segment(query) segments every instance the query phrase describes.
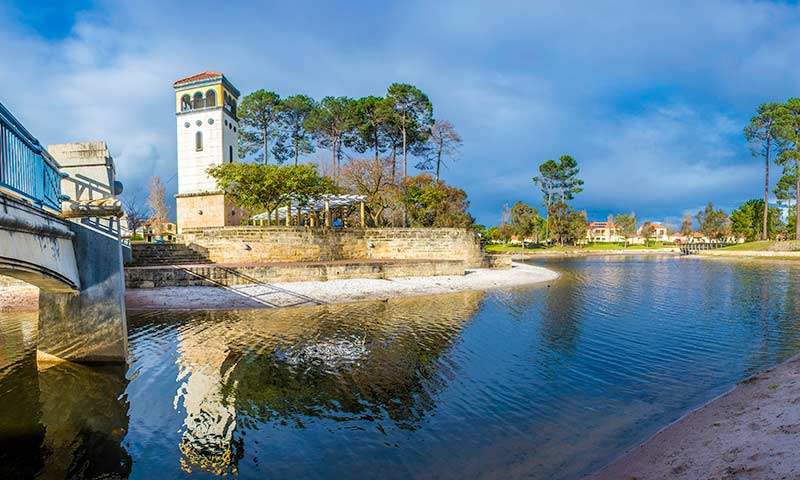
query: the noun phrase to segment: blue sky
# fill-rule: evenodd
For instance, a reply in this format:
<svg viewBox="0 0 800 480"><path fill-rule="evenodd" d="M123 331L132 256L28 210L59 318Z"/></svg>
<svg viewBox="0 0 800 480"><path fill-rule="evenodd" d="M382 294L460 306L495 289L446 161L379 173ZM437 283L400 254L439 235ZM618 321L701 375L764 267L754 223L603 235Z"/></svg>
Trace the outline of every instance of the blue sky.
<svg viewBox="0 0 800 480"><path fill-rule="evenodd" d="M172 81L205 70L222 70L244 94L261 87L285 94L379 96L394 81L413 83L431 96L437 118L451 120L465 140L461 157L444 172L445 180L466 190L479 223L498 224L503 204L521 200L539 205L541 199L530 181L541 161L569 153L580 162L586 187L574 206L587 210L591 219L604 219L608 213L636 211L637 217L677 224L684 211L696 211L709 200L727 209L763 193L763 162L751 157L741 132L758 103L800 96L800 10L792 3L755 1L475 2L453 0L382 2L93 2L0 1L0 42L5 48L0 60L0 99L44 143L107 140L128 193L142 192L151 175L172 179L177 171ZM173 194L178 184L173 178L167 186Z"/></svg>

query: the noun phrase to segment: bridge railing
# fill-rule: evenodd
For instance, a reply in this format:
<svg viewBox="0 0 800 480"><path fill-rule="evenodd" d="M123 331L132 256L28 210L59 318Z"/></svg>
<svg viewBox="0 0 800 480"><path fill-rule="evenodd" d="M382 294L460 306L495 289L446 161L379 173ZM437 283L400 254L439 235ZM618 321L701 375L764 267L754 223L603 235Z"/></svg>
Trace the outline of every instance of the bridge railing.
<svg viewBox="0 0 800 480"><path fill-rule="evenodd" d="M8 190L31 201L36 205L60 213L61 211L61 202L64 198L61 193L61 183L62 175L59 170L59 165L41 145L9 111L0 102L0 187Z"/></svg>

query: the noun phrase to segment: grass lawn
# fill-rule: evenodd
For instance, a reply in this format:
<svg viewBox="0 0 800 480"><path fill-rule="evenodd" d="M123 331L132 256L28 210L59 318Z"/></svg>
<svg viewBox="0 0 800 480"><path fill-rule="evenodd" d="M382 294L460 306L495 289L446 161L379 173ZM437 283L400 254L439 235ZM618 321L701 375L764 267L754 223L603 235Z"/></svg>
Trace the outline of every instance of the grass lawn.
<svg viewBox="0 0 800 480"><path fill-rule="evenodd" d="M738 251L763 251L768 250L768 248L776 242L774 241L757 241L753 242L749 242L741 244L734 245L722 248L719 250Z"/></svg>
<svg viewBox="0 0 800 480"><path fill-rule="evenodd" d="M599 251L620 250L624 249L622 244L614 243L594 243L580 247L562 246L555 246L544 248L540 247L530 248L522 248L521 246L497 244L489 244L485 246L486 251L492 253L517 253L522 252L531 253L552 251L556 252L561 251ZM655 243L648 247L641 245L629 245L625 250L652 250L664 248L669 248L671 245L666 246L660 243Z"/></svg>

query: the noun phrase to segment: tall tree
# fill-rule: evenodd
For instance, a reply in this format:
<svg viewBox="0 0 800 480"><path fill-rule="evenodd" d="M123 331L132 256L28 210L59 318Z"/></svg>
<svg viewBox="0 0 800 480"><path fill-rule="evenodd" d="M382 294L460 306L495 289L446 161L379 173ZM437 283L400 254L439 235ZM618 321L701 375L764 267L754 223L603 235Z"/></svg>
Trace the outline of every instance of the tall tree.
<svg viewBox="0 0 800 480"><path fill-rule="evenodd" d="M163 235L168 221L170 208L167 203L164 184L161 181L159 176L154 176L149 185L149 194L147 202L150 213L150 223L157 236Z"/></svg>
<svg viewBox="0 0 800 480"><path fill-rule="evenodd" d="M369 149L374 150L374 162L379 163L380 153L386 149L388 141L385 135L387 124L391 121L394 114L391 104L384 98L368 96L355 100L353 122L355 136L355 149L362 153Z"/></svg>
<svg viewBox="0 0 800 480"><path fill-rule="evenodd" d="M264 166L269 162L269 146L270 136L276 127L280 109L280 98L277 93L261 89L253 92L242 99L238 110L240 127L239 132L242 139L241 145L244 153L256 154L261 151Z"/></svg>
<svg viewBox="0 0 800 480"><path fill-rule="evenodd" d="M786 148L778 157L777 163L783 165L784 169L784 177L794 178L794 199L800 199L800 98L790 98L786 103L780 127L778 130L779 137L786 143ZM795 238L800 240L800 209L795 205Z"/></svg>
<svg viewBox="0 0 800 480"><path fill-rule="evenodd" d="M581 192L584 182L577 177L580 171L576 160L572 157L568 155L562 155L559 159L557 171L556 183L560 191L561 201L566 203L574 199L575 195Z"/></svg>
<svg viewBox="0 0 800 480"><path fill-rule="evenodd" d="M338 181L340 173L342 145L346 134L352 130L353 118L353 100L348 97L335 97L329 96L322 99L307 117L304 124L306 129L315 134L321 147L331 148L332 168L332 176Z"/></svg>
<svg viewBox="0 0 800 480"><path fill-rule="evenodd" d="M769 204L769 169L772 158L779 156L783 150L785 142L780 135L781 124L786 114L786 109L783 105L776 103L767 103L759 106L749 125L745 127L744 134L749 143L752 154L756 157L763 157L765 161L765 180L764 199L765 203ZM767 239L768 224L767 209L764 209L762 233L762 241Z"/></svg>
<svg viewBox="0 0 800 480"><path fill-rule="evenodd" d="M543 205L546 209L546 215L548 220L546 224L545 232L545 236L549 241L549 220L551 213L551 208L553 204L555 190L557 187L557 183L559 176L559 164L552 160L548 160L539 165L539 176L533 177L533 182L540 187L543 199Z"/></svg>
<svg viewBox="0 0 800 480"><path fill-rule="evenodd" d="M407 156L410 144L409 140L419 140L423 137L418 133L433 121L433 108L428 96L415 86L399 83L394 83L388 88L387 98L391 103L394 111L397 115L400 123L400 130L402 138L403 177L407 176ZM409 130L415 130L410 136Z"/></svg>
<svg viewBox="0 0 800 480"><path fill-rule="evenodd" d="M316 106L316 102L311 98L305 95L294 95L286 98L280 102L278 114L279 142L290 147L281 150L280 162L284 161L289 157L293 157L295 166L297 165L301 154L308 154L314 152L312 137L305 127L306 120Z"/></svg>
<svg viewBox="0 0 800 480"><path fill-rule="evenodd" d="M620 214L615 217L613 223L615 226L618 235L623 237L624 243L624 247L627 247L628 239L635 236L637 224L634 212L630 214Z"/></svg>
<svg viewBox="0 0 800 480"><path fill-rule="evenodd" d="M428 138L426 152L427 154L425 160L418 165L418 168L425 170L435 169L435 177L437 181L440 179L440 171L445 157L453 157L458 155L460 146L463 142L460 136L449 121L445 120L438 120L431 125L428 131Z"/></svg>

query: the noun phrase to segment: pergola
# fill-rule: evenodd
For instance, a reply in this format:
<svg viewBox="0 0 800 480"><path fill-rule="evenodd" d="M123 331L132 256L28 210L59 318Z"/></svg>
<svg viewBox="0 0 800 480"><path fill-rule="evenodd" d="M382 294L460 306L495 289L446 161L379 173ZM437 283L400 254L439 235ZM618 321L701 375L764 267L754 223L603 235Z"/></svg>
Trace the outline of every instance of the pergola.
<svg viewBox="0 0 800 480"><path fill-rule="evenodd" d="M303 205L296 199L292 199L284 206L277 208L277 223L284 221L287 226L291 225L293 217L297 219L297 225L301 225L301 220L304 215L308 216L310 226L315 226L317 219L317 213L324 212L324 226L331 226L333 222L332 213L334 210L358 204L360 224L363 229L366 225L365 214L365 205L366 197L359 195L340 195L326 194L313 201L307 205ZM270 221L270 215L267 211L250 217L251 221Z"/></svg>

